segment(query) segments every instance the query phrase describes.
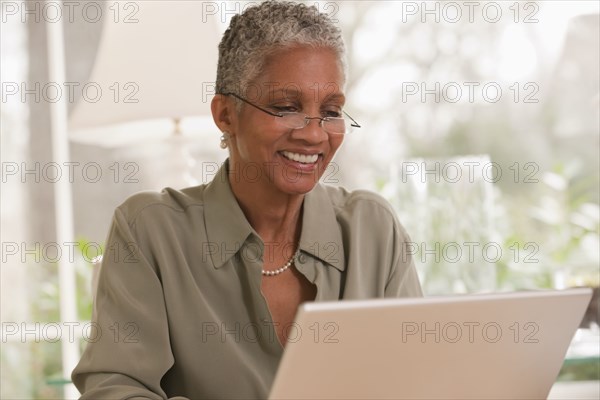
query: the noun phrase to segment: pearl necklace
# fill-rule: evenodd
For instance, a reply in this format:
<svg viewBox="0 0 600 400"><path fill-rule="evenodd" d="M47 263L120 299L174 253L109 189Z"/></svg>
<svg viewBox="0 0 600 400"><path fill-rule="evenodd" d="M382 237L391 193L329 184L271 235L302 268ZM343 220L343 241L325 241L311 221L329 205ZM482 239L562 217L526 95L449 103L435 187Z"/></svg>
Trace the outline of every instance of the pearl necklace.
<svg viewBox="0 0 600 400"><path fill-rule="evenodd" d="M287 270L292 264L297 256L299 255L299 248L291 258L290 258L286 264L279 268L274 270L261 270L262 275L265 276L275 276L280 274Z"/></svg>

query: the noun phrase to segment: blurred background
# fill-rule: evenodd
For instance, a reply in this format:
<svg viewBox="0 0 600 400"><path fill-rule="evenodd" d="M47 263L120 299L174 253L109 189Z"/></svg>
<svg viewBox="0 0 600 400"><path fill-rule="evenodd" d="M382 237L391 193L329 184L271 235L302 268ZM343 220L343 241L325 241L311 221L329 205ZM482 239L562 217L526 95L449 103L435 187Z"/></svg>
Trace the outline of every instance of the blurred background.
<svg viewBox="0 0 600 400"><path fill-rule="evenodd" d="M350 71L347 88L347 110L363 127L347 138L323 179L324 183L377 191L391 202L412 239L405 251L414 257L426 295L587 286L598 288L600 277L599 203L600 139L600 38L599 3L594 1L426 2L394 1L308 1L337 21L343 30L348 49ZM93 259L102 252L114 208L136 191L188 186L209 182L227 155L219 146L220 135L208 113L216 72L216 46L231 17L255 2L147 1L2 1L1 30L1 240L2 244L1 289L2 344L1 399L40 399L76 397L68 375L90 337ZM570 348L559 381L599 381L600 375L597 296Z"/></svg>

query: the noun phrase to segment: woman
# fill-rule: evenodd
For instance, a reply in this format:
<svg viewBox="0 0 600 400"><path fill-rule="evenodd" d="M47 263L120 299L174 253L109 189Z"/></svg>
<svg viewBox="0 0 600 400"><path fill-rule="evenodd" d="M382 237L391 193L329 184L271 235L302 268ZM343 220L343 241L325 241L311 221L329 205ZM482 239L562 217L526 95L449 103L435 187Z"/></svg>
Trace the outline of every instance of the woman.
<svg viewBox="0 0 600 400"><path fill-rule="evenodd" d="M181 190L166 189L160 193L144 193L133 196L117 209L107 243L95 306L94 320L98 328L97 341L89 344L72 377L85 398L193 398L267 398L298 305L302 302L422 295L413 263L403 249L407 237L389 205L375 194L323 186L317 183L343 141L344 134L358 124L343 112L345 76L344 47L340 32L324 14L302 4L269 1L253 7L233 18L220 44L216 94L212 103L212 115L223 135L221 146L229 150L229 158L210 184Z"/></svg>

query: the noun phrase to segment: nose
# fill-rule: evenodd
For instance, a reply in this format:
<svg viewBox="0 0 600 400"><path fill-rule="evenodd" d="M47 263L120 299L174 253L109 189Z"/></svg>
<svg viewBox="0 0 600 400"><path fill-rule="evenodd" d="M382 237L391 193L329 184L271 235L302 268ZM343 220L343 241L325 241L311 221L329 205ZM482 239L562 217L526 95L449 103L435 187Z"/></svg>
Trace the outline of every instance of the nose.
<svg viewBox="0 0 600 400"><path fill-rule="evenodd" d="M306 116L306 124L303 128L292 130L292 138L295 139L302 140L310 144L317 144L322 142L328 140L328 135L325 131L322 126L322 119L319 117L310 117Z"/></svg>

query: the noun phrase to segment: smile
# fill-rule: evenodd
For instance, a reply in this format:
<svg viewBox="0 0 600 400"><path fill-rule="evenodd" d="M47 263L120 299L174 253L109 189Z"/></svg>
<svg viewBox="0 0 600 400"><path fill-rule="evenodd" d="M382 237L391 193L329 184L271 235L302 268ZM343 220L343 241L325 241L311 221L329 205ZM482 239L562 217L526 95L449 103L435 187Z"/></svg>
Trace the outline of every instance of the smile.
<svg viewBox="0 0 600 400"><path fill-rule="evenodd" d="M305 164L312 164L316 163L319 157L319 154L307 155L285 151L284 151L280 153L286 158L292 161L293 161Z"/></svg>

